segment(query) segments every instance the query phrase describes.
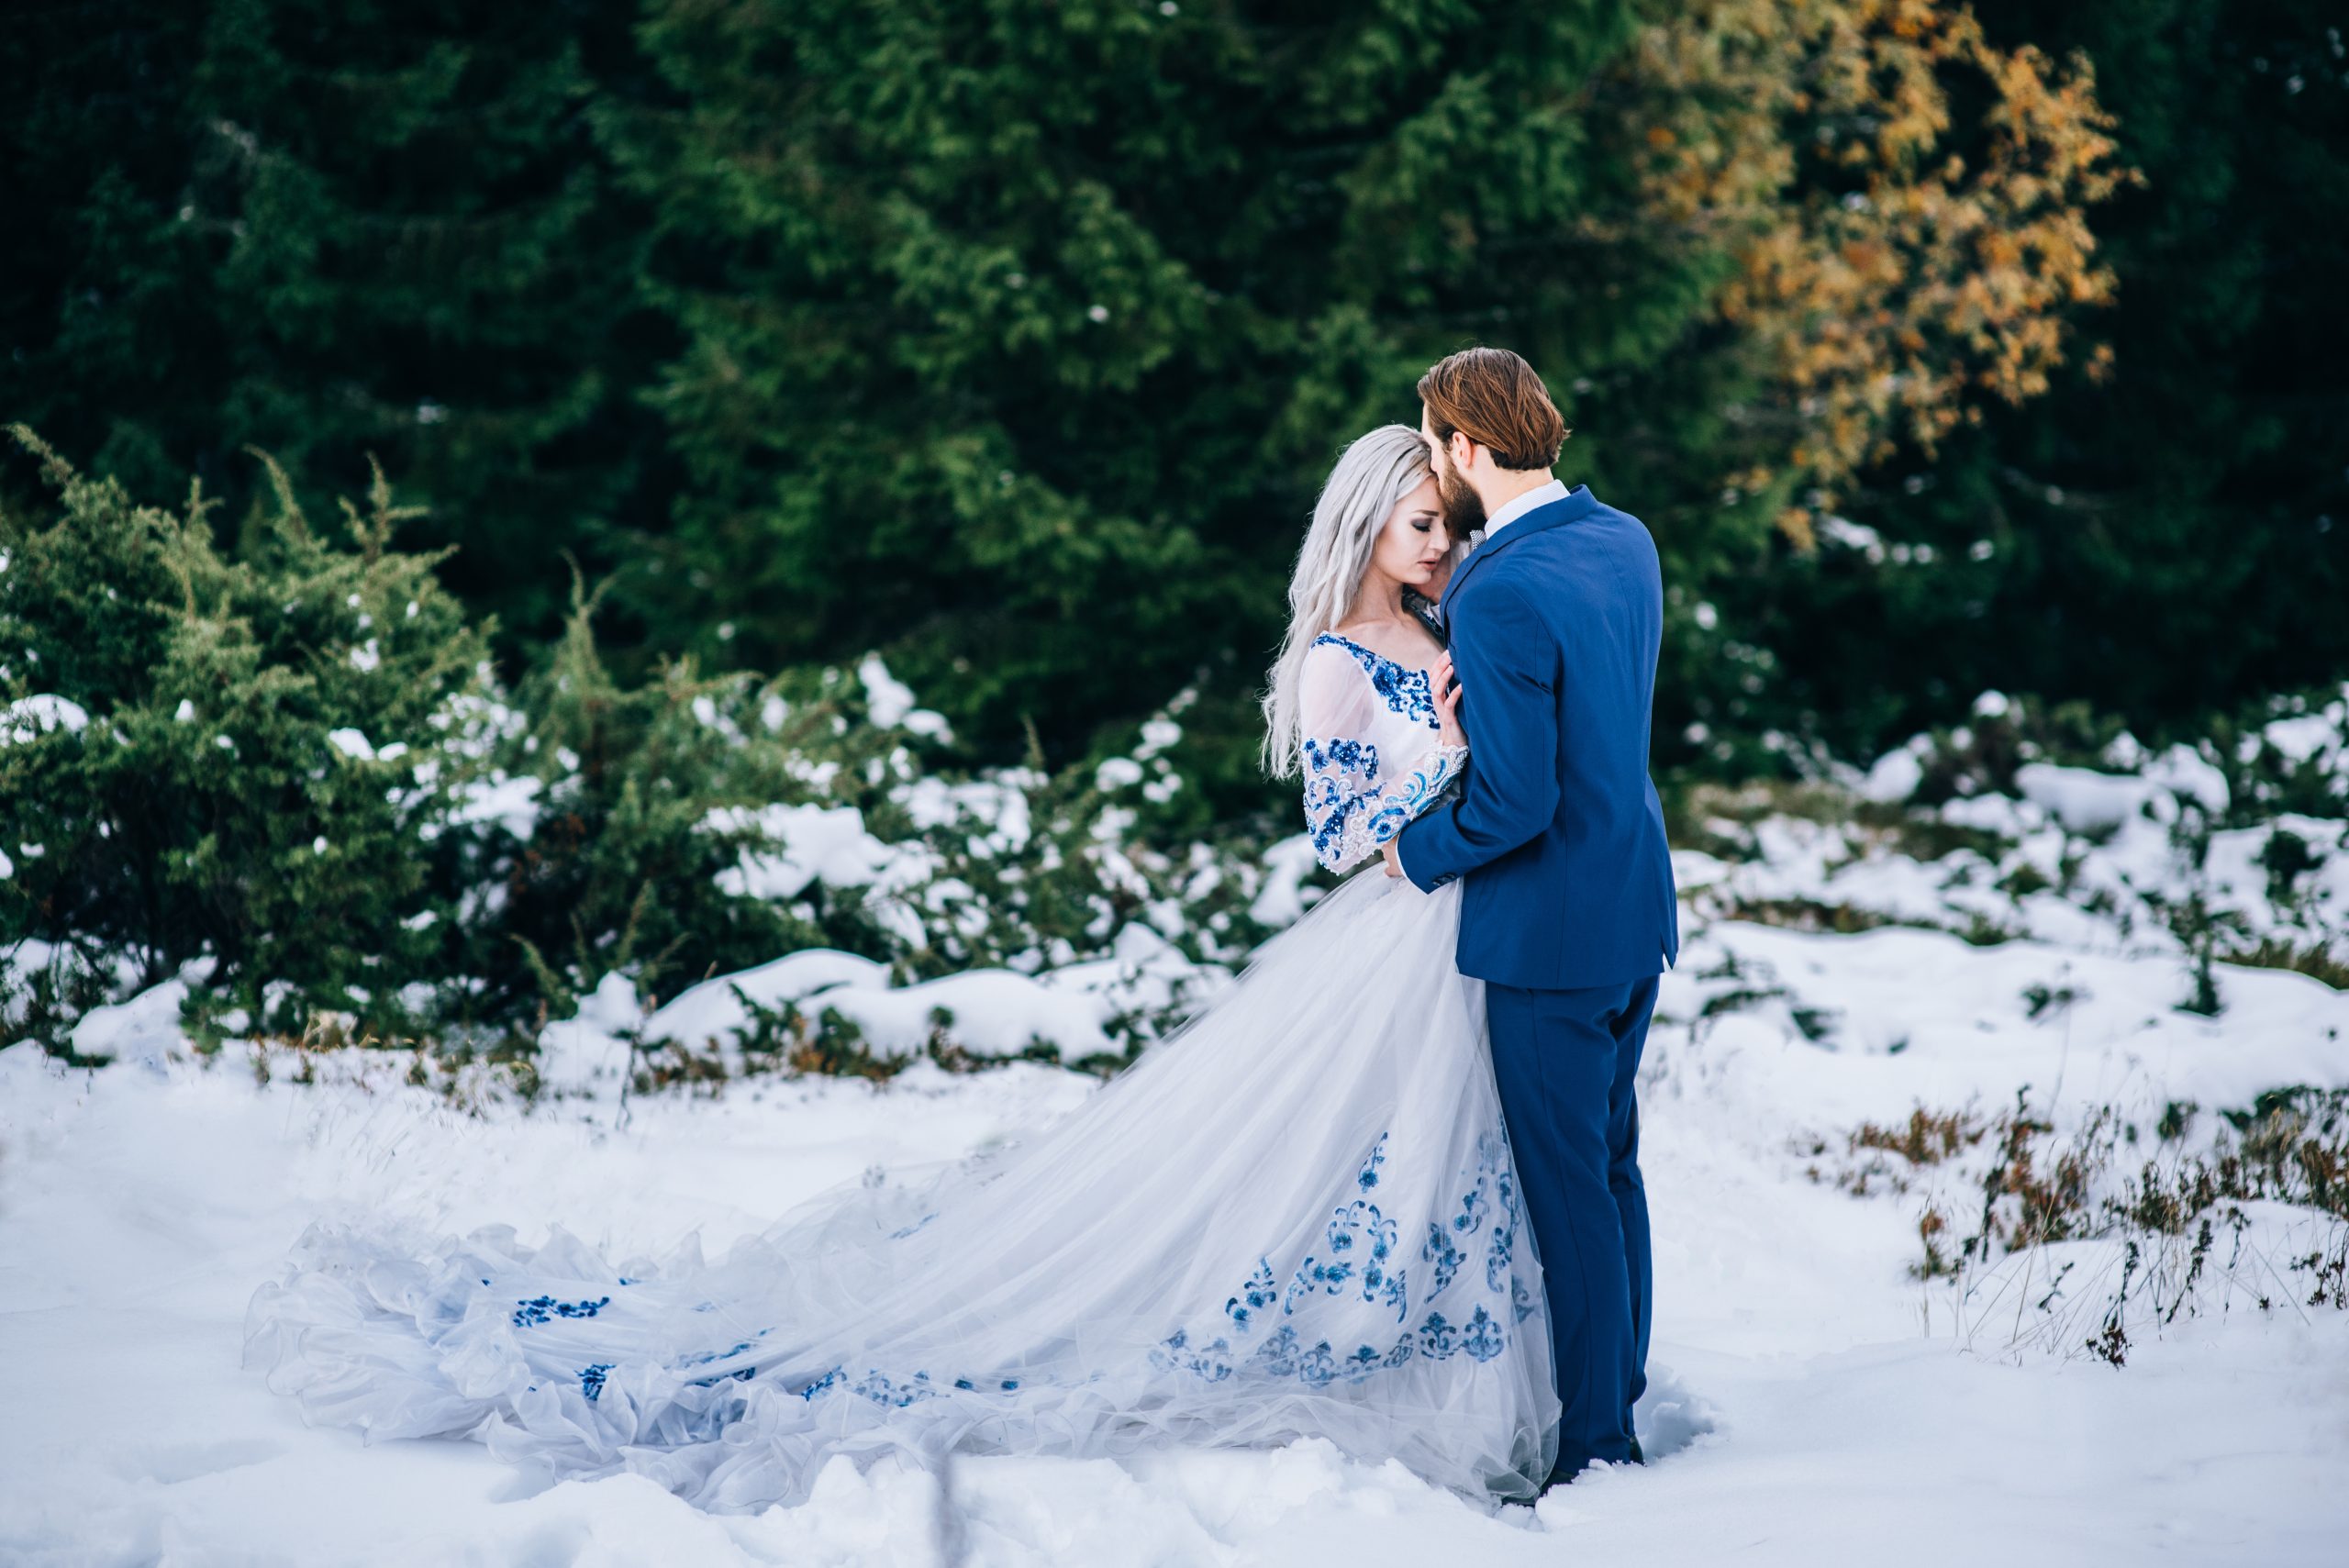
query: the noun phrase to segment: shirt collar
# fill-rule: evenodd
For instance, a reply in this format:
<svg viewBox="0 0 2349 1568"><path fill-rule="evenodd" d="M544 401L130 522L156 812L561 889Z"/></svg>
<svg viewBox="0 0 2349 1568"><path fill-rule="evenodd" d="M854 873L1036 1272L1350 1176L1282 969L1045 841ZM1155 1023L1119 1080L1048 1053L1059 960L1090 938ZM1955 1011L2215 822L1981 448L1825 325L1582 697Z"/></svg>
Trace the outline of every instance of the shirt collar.
<svg viewBox="0 0 2349 1568"><path fill-rule="evenodd" d="M1484 538L1490 539L1510 522L1538 507L1567 498L1568 490L1563 481L1553 480L1548 484L1526 492L1513 499L1487 519Z"/></svg>

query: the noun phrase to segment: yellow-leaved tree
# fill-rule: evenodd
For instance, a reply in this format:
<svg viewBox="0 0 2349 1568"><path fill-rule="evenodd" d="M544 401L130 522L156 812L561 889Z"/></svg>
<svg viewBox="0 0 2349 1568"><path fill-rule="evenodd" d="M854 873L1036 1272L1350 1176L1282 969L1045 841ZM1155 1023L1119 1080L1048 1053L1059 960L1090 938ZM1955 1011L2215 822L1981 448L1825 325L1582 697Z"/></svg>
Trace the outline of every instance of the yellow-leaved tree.
<svg viewBox="0 0 2349 1568"><path fill-rule="evenodd" d="M1720 247L1728 260L1713 308L1762 360L1775 405L1758 414L1770 458L1723 479L1749 494L1780 496L1777 524L1800 546L1844 479L1909 441L1927 456L1960 421L1979 421L1986 395L2017 405L2041 393L2073 345L2075 308L2110 301L2114 276L2099 260L2086 212L2139 176L2121 163L2085 55L2056 63L2034 47L1996 48L1968 7L1929 0L1676 0L1654 5L1603 95L1620 96L1626 151L1636 166L1648 224ZM2088 373L2103 374L2110 350L2099 344L2087 353Z"/></svg>

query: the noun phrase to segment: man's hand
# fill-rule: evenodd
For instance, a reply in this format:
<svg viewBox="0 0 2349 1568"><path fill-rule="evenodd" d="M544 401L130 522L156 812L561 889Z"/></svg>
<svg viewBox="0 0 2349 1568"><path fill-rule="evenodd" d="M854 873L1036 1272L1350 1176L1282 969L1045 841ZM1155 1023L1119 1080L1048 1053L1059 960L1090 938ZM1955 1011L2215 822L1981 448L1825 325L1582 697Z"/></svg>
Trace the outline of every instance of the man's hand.
<svg viewBox="0 0 2349 1568"><path fill-rule="evenodd" d="M1386 874L1391 877L1402 877L1404 873L1399 862L1397 838L1391 838L1384 841L1382 848L1385 862Z"/></svg>

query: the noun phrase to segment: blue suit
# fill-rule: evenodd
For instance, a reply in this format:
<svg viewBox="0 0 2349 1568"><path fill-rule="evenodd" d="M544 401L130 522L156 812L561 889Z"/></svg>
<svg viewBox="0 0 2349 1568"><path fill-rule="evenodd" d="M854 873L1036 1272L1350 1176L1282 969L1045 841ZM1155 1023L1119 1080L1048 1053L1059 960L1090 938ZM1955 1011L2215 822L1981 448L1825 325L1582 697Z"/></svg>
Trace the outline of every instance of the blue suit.
<svg viewBox="0 0 2349 1568"><path fill-rule="evenodd" d="M1526 1211L1542 1263L1561 1407L1557 1470L1570 1475L1593 1458L1628 1460L1650 1335L1652 1275L1647 1208L1638 1165L1635 1077L1661 971L1677 956L1676 900L1659 800L1648 773L1651 715L1663 620L1660 564L1645 526L1581 487L1513 519L1468 556L1448 584L1440 607L1463 693L1460 713L1472 747L1463 793L1409 823L1395 841L1403 873L1425 891L1465 875L1456 962L1462 973L1486 980L1491 1053Z"/></svg>

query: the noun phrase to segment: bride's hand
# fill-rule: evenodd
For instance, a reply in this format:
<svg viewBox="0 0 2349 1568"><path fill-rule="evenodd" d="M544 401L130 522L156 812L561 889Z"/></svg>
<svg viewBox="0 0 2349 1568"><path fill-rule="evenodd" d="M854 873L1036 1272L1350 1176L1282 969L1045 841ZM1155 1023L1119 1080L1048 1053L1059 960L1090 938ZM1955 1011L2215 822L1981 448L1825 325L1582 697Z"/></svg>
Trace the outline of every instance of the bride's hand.
<svg viewBox="0 0 2349 1568"><path fill-rule="evenodd" d="M1431 669L1431 685L1439 720L1440 740L1445 745L1466 746L1468 742L1456 711L1464 690L1456 682L1452 656L1447 650Z"/></svg>

